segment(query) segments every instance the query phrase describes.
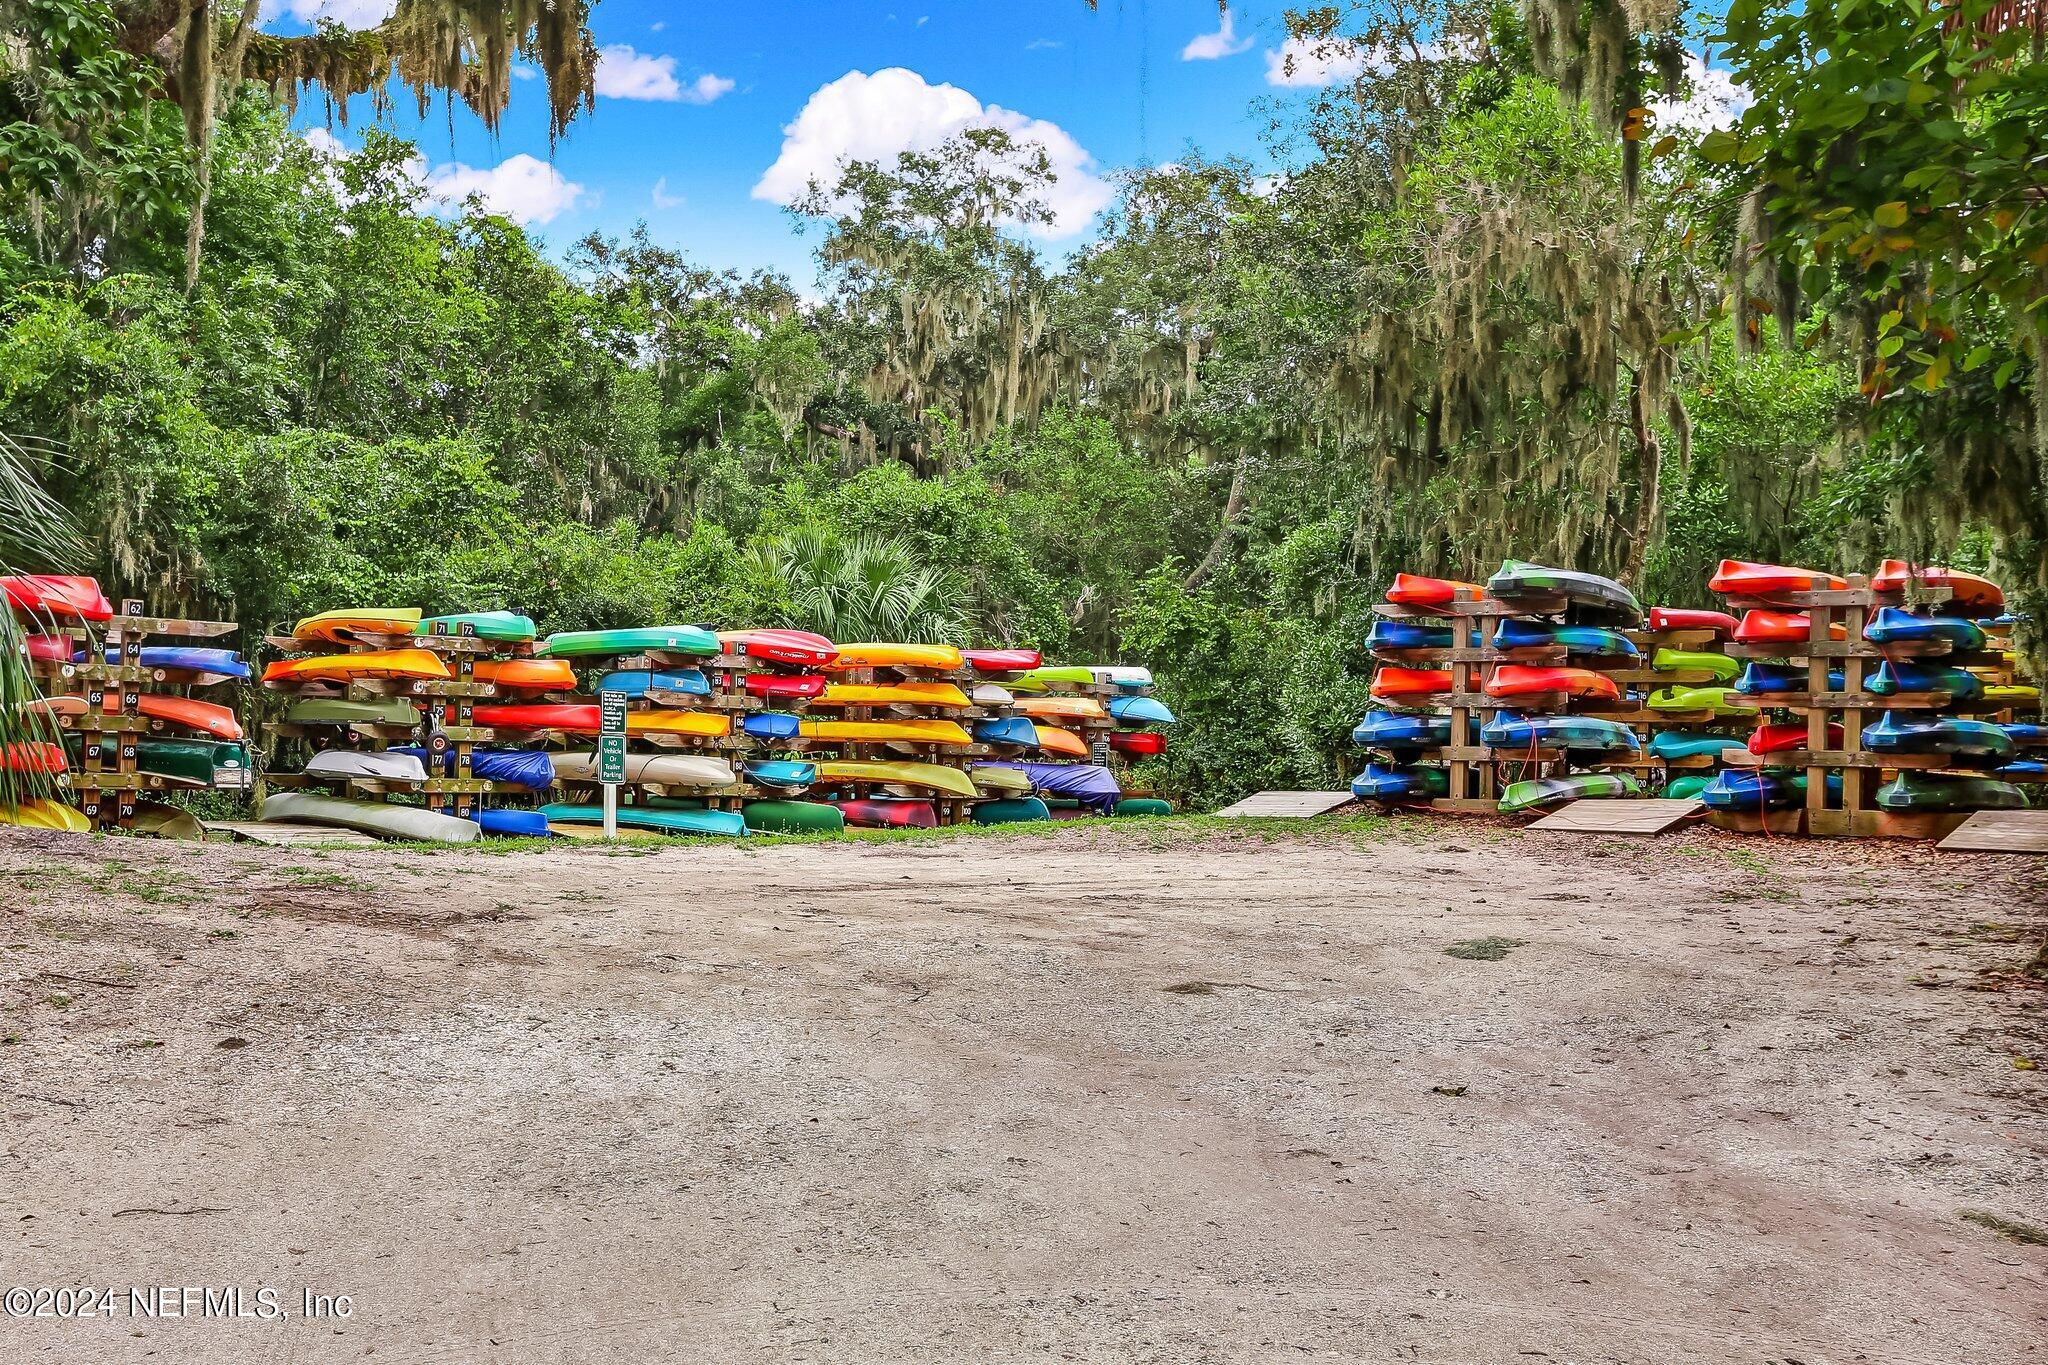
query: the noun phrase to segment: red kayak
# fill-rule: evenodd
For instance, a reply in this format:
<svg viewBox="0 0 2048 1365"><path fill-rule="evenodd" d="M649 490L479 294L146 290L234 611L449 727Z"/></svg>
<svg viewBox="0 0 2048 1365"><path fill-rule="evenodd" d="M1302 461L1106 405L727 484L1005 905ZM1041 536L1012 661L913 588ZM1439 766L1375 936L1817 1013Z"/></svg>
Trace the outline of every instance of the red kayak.
<svg viewBox="0 0 2048 1365"><path fill-rule="evenodd" d="M1989 610L2002 608L2006 596L1999 586L1981 577L1964 571L1940 567L1914 566L1904 560L1886 559L1871 580L1872 589L1882 592L1901 592L1910 584L1925 588L1946 588L1950 590L1952 603L1959 606Z"/></svg>
<svg viewBox="0 0 2048 1365"><path fill-rule="evenodd" d="M0 592L13 609L24 617L102 622L112 619L113 609L96 580L88 577L46 576L23 576L0 577Z"/></svg>
<svg viewBox="0 0 2048 1365"><path fill-rule="evenodd" d="M1385 700L1436 695L1449 692L1453 687L1452 671L1448 669L1418 669L1401 667L1381 666L1376 673L1369 693L1373 698Z"/></svg>
<svg viewBox="0 0 2048 1365"><path fill-rule="evenodd" d="M1806 749L1808 737L1807 724L1801 723L1761 724L1752 733L1747 742L1748 749L1752 754L1763 755ZM1843 726L1832 722L1827 729L1827 744L1830 749L1840 749L1844 736Z"/></svg>
<svg viewBox="0 0 2048 1365"><path fill-rule="evenodd" d="M836 801L832 803L843 813L849 825L866 828L936 828L939 822L931 802L912 799L872 798Z"/></svg>
<svg viewBox="0 0 2048 1365"><path fill-rule="evenodd" d="M44 742L20 742L5 746L0 752L0 765L15 773L57 774L66 771L68 765L65 749L60 744Z"/></svg>
<svg viewBox="0 0 2048 1365"><path fill-rule="evenodd" d="M750 695L775 700L808 699L822 696L829 682L824 675L750 674L745 677L745 689Z"/></svg>
<svg viewBox="0 0 2048 1365"><path fill-rule="evenodd" d="M1648 629L1652 632L1689 631L1711 631L1718 638L1725 639L1737 630L1738 624L1734 617L1726 613L1704 610L1652 607L1649 612Z"/></svg>
<svg viewBox="0 0 2048 1365"><path fill-rule="evenodd" d="M234 712L226 707L179 697L143 693L138 699L138 711L140 716L228 740L240 740L243 736L242 727ZM84 716L88 709L86 698L75 695L61 695L29 703L24 708L64 717Z"/></svg>
<svg viewBox="0 0 2048 1365"><path fill-rule="evenodd" d="M24 638L27 657L34 661L63 663L72 661L75 651L74 643L69 636L51 635L30 635Z"/></svg>
<svg viewBox="0 0 2048 1365"><path fill-rule="evenodd" d="M1708 584L1710 591L1734 597L1765 598L1790 593L1825 590L1842 590L1848 586L1844 579L1814 570L1723 559Z"/></svg>
<svg viewBox="0 0 2048 1365"><path fill-rule="evenodd" d="M1745 612L1732 637L1738 642L1754 644L1773 643L1801 643L1810 639L1811 619L1807 613L1751 609ZM1846 639L1846 625L1838 622L1831 625L1830 633L1832 640Z"/></svg>
<svg viewBox="0 0 2048 1365"><path fill-rule="evenodd" d="M766 662L802 667L822 667L835 661L839 654L838 647L826 637L807 631L777 629L718 632L718 638L726 651Z"/></svg>
<svg viewBox="0 0 2048 1365"><path fill-rule="evenodd" d="M1386 595L1386 601L1409 607L1441 606L1460 599L1473 600L1484 598L1485 590L1482 586L1461 581L1432 578L1398 572Z"/></svg>
<svg viewBox="0 0 2048 1365"><path fill-rule="evenodd" d="M1571 696L1619 699L1619 688L1612 678L1586 669L1541 667L1509 664L1500 666L1483 687L1487 695L1498 698L1518 697L1560 693Z"/></svg>
<svg viewBox="0 0 2048 1365"><path fill-rule="evenodd" d="M1166 748L1166 735L1156 732L1114 732L1108 738L1112 749L1123 753L1142 756L1155 756L1164 753Z"/></svg>
<svg viewBox="0 0 2048 1365"><path fill-rule="evenodd" d="M1040 667L1043 661L1041 651L1022 649L962 649L961 653L964 661L976 672L1005 673L1026 671Z"/></svg>

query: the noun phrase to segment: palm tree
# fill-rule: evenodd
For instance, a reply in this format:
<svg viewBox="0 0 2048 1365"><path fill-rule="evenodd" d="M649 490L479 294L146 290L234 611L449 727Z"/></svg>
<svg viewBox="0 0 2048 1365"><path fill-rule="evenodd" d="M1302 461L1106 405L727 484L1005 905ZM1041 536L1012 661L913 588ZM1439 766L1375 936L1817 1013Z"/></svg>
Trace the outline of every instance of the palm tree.
<svg viewBox="0 0 2048 1365"><path fill-rule="evenodd" d="M78 561L85 549L67 513L43 489L34 475L38 461L22 441L0 432L0 574L11 573L10 564L57 567ZM24 799L49 794L48 779L38 772L16 772L4 758L16 744L48 737L23 708L38 695L27 661L22 630L13 613L0 604L0 809L10 808Z"/></svg>
<svg viewBox="0 0 2048 1365"><path fill-rule="evenodd" d="M807 527L752 547L757 570L787 582L793 607L791 625L821 633L835 640L916 643L960 643L966 636L965 591L956 577L943 569L922 563L913 545L899 538L863 534L848 539L828 529Z"/></svg>

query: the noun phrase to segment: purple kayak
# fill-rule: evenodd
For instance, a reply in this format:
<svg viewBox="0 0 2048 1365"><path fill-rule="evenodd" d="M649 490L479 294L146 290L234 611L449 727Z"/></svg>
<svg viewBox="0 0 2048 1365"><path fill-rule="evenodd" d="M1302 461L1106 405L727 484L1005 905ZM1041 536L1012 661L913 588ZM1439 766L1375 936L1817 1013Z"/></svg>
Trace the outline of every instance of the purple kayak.
<svg viewBox="0 0 2048 1365"><path fill-rule="evenodd" d="M1114 775L1105 768L1081 764L1051 764L1020 762L994 762L976 766L1011 768L1025 773L1039 793L1072 798L1106 815L1112 812L1121 796L1121 789Z"/></svg>

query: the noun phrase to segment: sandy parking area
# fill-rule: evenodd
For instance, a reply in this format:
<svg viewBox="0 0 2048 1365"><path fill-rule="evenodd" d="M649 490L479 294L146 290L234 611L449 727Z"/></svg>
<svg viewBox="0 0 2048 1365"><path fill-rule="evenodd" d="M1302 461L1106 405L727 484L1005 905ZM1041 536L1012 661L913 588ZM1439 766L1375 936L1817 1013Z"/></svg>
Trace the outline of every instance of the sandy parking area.
<svg viewBox="0 0 2048 1365"><path fill-rule="evenodd" d="M7 1283L273 1287L295 1315L304 1289L352 1296L346 1320L239 1321L0 1320L0 1359L901 1361L2048 1362L2048 1247L2011 1240L2048 1223L2048 992L2014 972L2048 931L2048 863L1905 848L1749 841L1702 832L1637 843L1438 823L1301 840L1127 827L930 843L516 854L297 851L0 835L0 1102ZM1451 944L1518 939L1495 959L1447 956Z"/></svg>

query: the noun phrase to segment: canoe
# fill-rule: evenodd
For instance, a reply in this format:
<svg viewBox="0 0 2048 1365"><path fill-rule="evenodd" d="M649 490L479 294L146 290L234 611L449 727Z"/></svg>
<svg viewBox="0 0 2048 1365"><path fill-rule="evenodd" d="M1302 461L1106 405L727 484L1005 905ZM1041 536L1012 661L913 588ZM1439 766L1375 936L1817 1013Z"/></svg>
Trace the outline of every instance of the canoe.
<svg viewBox="0 0 2048 1365"><path fill-rule="evenodd" d="M1172 803L1159 798L1127 798L1118 802L1111 814L1118 817L1161 817L1173 815L1174 811Z"/></svg>
<svg viewBox="0 0 2048 1365"><path fill-rule="evenodd" d="M1416 669L1400 667L1382 666L1375 672L1369 695L1378 700L1389 700L1427 697L1451 692L1453 684L1452 671L1448 669Z"/></svg>
<svg viewBox="0 0 2048 1365"><path fill-rule="evenodd" d="M470 755L472 778L523 787L535 791L545 790L557 780L554 760L557 756L541 750L473 748ZM400 746L385 752L411 754L432 770L434 759L426 748L415 746ZM454 776L456 760L452 750L441 755L441 771L444 776Z"/></svg>
<svg viewBox="0 0 2048 1365"><path fill-rule="evenodd" d="M1620 617L1633 624L1642 618L1642 609L1633 592L1615 580L1579 570L1553 568L1508 558L1486 583L1487 595L1502 601L1562 595L1575 609Z"/></svg>
<svg viewBox="0 0 2048 1365"><path fill-rule="evenodd" d="M1882 661L1866 684L1868 691L1879 696L1922 693L1942 693L1957 701L1973 701L1985 695L1985 685L1973 674L1957 667L1904 660L1887 660Z"/></svg>
<svg viewBox="0 0 2048 1365"><path fill-rule="evenodd" d="M105 622L112 619L113 609L97 581L89 577L41 575L0 576L0 596L19 616L32 621L74 621Z"/></svg>
<svg viewBox="0 0 2048 1365"><path fill-rule="evenodd" d="M1508 664L1501 665L1485 683L1484 690L1488 696L1503 698L1558 694L1576 697L1620 698L1618 686L1612 679L1602 674L1579 668L1550 668Z"/></svg>
<svg viewBox="0 0 2048 1365"><path fill-rule="evenodd" d="M1026 649L962 649L961 654L966 665L978 673L1009 673L1026 671L1042 666L1041 651Z"/></svg>
<svg viewBox="0 0 2048 1365"><path fill-rule="evenodd" d="M743 682L747 694L769 700L784 701L812 699L821 696L828 685L827 677L817 674L794 675L790 674L749 673Z"/></svg>
<svg viewBox="0 0 2048 1365"><path fill-rule="evenodd" d="M262 679L263 686L273 687L315 682L346 682L363 679L449 680L453 675L440 657L424 649L396 649L277 660L266 667Z"/></svg>
<svg viewBox="0 0 2048 1365"><path fill-rule="evenodd" d="M79 833L91 832L92 824L81 812L66 804L43 800L30 800L11 806L0 806L0 824L22 828Z"/></svg>
<svg viewBox="0 0 2048 1365"><path fill-rule="evenodd" d="M969 776L979 792L1000 796L1018 796L1031 794L1034 789L1029 775L1015 769L988 764L975 764L969 768Z"/></svg>
<svg viewBox="0 0 2048 1365"><path fill-rule="evenodd" d="M1808 747L1809 733L1807 724L1802 721L1759 725L1753 729L1746 741L1747 751L1760 756L1802 750ZM1839 723L1829 722L1826 731L1826 747L1830 750L1840 750L1845 736L1844 727Z"/></svg>
<svg viewBox="0 0 2048 1365"><path fill-rule="evenodd" d="M1648 741L1647 752L1651 757L1667 761L1706 756L1718 757L1722 751L1737 744L1735 739L1725 735L1679 730L1660 730Z"/></svg>
<svg viewBox="0 0 2048 1365"><path fill-rule="evenodd" d="M741 723L742 733L748 738L765 741L782 741L796 738L800 734L801 720L797 715L777 712L757 712L743 716Z"/></svg>
<svg viewBox="0 0 2048 1365"><path fill-rule="evenodd" d="M797 667L821 667L832 663L839 655L839 647L824 636L811 632L786 629L762 629L718 632L716 637L726 652L765 662Z"/></svg>
<svg viewBox="0 0 2048 1365"><path fill-rule="evenodd" d="M505 642L524 642L533 640L537 633L535 624L529 617L507 611L450 614L422 619L414 627L412 633L418 636L453 636Z"/></svg>
<svg viewBox="0 0 2048 1365"><path fill-rule="evenodd" d="M1739 624L1732 615L1717 611L1660 607L1651 607L1648 617L1648 630L1658 633L1677 631L1710 631L1718 638L1725 639L1731 636Z"/></svg>
<svg viewBox="0 0 2048 1365"><path fill-rule="evenodd" d="M1370 763L1350 781L1350 790L1357 799L1378 802L1426 800L1446 795L1448 791L1448 772L1437 767L1399 767Z"/></svg>
<svg viewBox="0 0 2048 1365"><path fill-rule="evenodd" d="M1408 621L1376 619L1367 633L1364 646L1371 651L1389 651L1452 648L1453 632L1450 627L1421 625Z"/></svg>
<svg viewBox="0 0 2048 1365"><path fill-rule="evenodd" d="M1035 720L1087 720L1104 718L1106 713L1102 704L1093 698L1069 696L1021 697L1014 706L1019 713Z"/></svg>
<svg viewBox="0 0 2048 1365"><path fill-rule="evenodd" d="M1846 580L1834 575L1808 569L1723 559L1708 582L1709 591L1739 598L1768 599L1786 594L1825 590L1844 590L1847 586Z"/></svg>
<svg viewBox="0 0 2048 1365"><path fill-rule="evenodd" d="M1717 716L1750 717L1754 711L1730 700L1734 689L1724 686L1695 687L1687 686L1672 686L1652 692L1644 701L1645 708L1663 713L1682 713L1708 711Z"/></svg>
<svg viewBox="0 0 2048 1365"><path fill-rule="evenodd" d="M984 766L1010 767L1022 772L1031 780L1034 790L1048 797L1057 796L1075 799L1084 806L1107 814L1121 797L1121 789L1114 775L1102 767L1083 764L1055 764L1016 762Z"/></svg>
<svg viewBox="0 0 2048 1365"><path fill-rule="evenodd" d="M137 697L137 713L157 723L177 726L223 739L238 740L243 737L242 727L234 712L225 707L189 699L158 694L142 694ZM84 717L88 709L86 698L75 695L60 695L23 703L23 710L68 718Z"/></svg>
<svg viewBox="0 0 2048 1365"><path fill-rule="evenodd" d="M1883 810L1899 812L1930 811L1935 812L2025 808L2028 802L2021 788L2011 783L1994 778L1970 775L1904 771L1876 791L1876 805Z"/></svg>
<svg viewBox="0 0 2048 1365"><path fill-rule="evenodd" d="M1109 735L1108 740L1112 750L1134 756L1154 756L1165 753L1167 746L1166 736L1156 732L1142 731L1118 731Z"/></svg>
<svg viewBox="0 0 2048 1365"><path fill-rule="evenodd" d="M820 707L890 706L909 705L939 708L964 708L970 704L968 695L956 685L947 682L908 681L896 683L871 684L827 683L816 697Z"/></svg>
<svg viewBox="0 0 2048 1365"><path fill-rule="evenodd" d="M1658 648L1652 656L1651 666L1653 670L1663 672L1707 672L1716 682L1731 682L1740 673L1741 663L1725 654Z"/></svg>
<svg viewBox="0 0 2048 1365"><path fill-rule="evenodd" d="M1751 609L1745 612L1732 637L1738 642L1752 644L1777 643L1795 644L1808 642L1811 637L1811 618L1809 613ZM1846 640L1846 626L1840 622L1830 622L1829 635L1832 640Z"/></svg>
<svg viewBox="0 0 2048 1365"><path fill-rule="evenodd" d="M1090 748L1086 740L1074 732L1057 726L1042 724L1034 724L1034 730L1038 740L1038 746L1044 754L1077 758L1086 758L1090 756Z"/></svg>
<svg viewBox="0 0 2048 1365"><path fill-rule="evenodd" d="M972 735L975 743L1006 745L1033 748L1039 747L1035 725L1028 719L1021 717L999 717L972 721Z"/></svg>
<svg viewBox="0 0 2048 1365"><path fill-rule="evenodd" d="M815 762L795 760L750 760L743 761L742 770L746 781L758 786L793 793L805 791L817 781L817 768Z"/></svg>
<svg viewBox="0 0 2048 1365"><path fill-rule="evenodd" d="M1351 737L1353 743L1364 747L1399 752L1438 747L1451 743L1451 719L1448 715L1374 710L1368 712L1354 728Z"/></svg>
<svg viewBox="0 0 2048 1365"><path fill-rule="evenodd" d="M1950 600L1958 606L1987 611L1995 610L2004 604L2005 596L2001 587L1975 574L1950 568L1915 566L1904 560L1886 558L1870 581L1871 588L1880 592L1902 592L1909 586L1931 589L1948 588L1952 594Z"/></svg>
<svg viewBox="0 0 2048 1365"><path fill-rule="evenodd" d="M1497 806L1502 813L1509 814L1564 805L1582 799L1599 799L1643 796L1643 787L1632 774L1602 772L1540 778L1511 783L1502 792Z"/></svg>
<svg viewBox="0 0 2048 1365"><path fill-rule="evenodd" d="M970 811L973 824L986 826L1047 821L1052 819L1051 813L1043 801L1035 797L1027 796L1017 798L989 801L978 804Z"/></svg>
<svg viewBox="0 0 2048 1365"><path fill-rule="evenodd" d="M256 816L263 823L285 823L349 829L387 839L426 842L468 843L481 839L482 831L475 822L421 809L378 801L357 800L304 792L273 791L266 796Z"/></svg>
<svg viewBox="0 0 2048 1365"><path fill-rule="evenodd" d="M718 637L708 630L691 626L653 627L556 633L542 642L537 652L540 657L596 657L651 653L677 653L710 656L723 652Z"/></svg>
<svg viewBox="0 0 2048 1365"><path fill-rule="evenodd" d="M1687 774L1672 779L1664 788L1661 794L1665 799L1688 800L1698 798L1713 779L1711 775L1701 774Z"/></svg>
<svg viewBox="0 0 2048 1365"><path fill-rule="evenodd" d="M1864 639L1882 646L1928 646L1953 651L1972 651L1982 649L1986 642L1985 632L1973 622L1964 618L1921 615L1899 607L1885 606L1878 609L1866 623Z"/></svg>
<svg viewBox="0 0 2048 1365"><path fill-rule="evenodd" d="M1494 639L1495 647L1501 649L1548 648L1565 647L1570 654L1595 657L1620 658L1637 658L1640 652L1632 640L1613 630L1592 626L1561 626L1545 622L1508 618L1499 623Z"/></svg>
<svg viewBox="0 0 2048 1365"><path fill-rule="evenodd" d="M510 691L575 691L577 682L573 668L564 660L514 659L510 660L477 660L473 666L473 679Z"/></svg>
<svg viewBox="0 0 2048 1365"><path fill-rule="evenodd" d="M497 837L549 837L552 831L545 815L541 811L505 808L474 811L468 818L474 820L485 835Z"/></svg>
<svg viewBox="0 0 2048 1365"><path fill-rule="evenodd" d="M625 756L625 780L629 783L689 787L725 787L734 783L734 772L725 759L705 755L683 754L653 755L630 753ZM577 783L597 783L599 776L599 756L592 750L550 754L557 781Z"/></svg>
<svg viewBox="0 0 2048 1365"><path fill-rule="evenodd" d="M732 837L746 837L749 832L740 812L645 807L634 805L620 805L616 813L618 827L666 834ZM587 831L589 827L603 827L602 805L550 804L540 810L551 826L569 826Z"/></svg>
<svg viewBox="0 0 2048 1365"><path fill-rule="evenodd" d="M230 789L246 788L252 780L252 767L247 747L239 741L144 738L137 741L137 762L139 770L183 782Z"/></svg>
<svg viewBox="0 0 2048 1365"><path fill-rule="evenodd" d="M1414 608L1445 605L1461 599L1476 600L1485 597L1485 590L1479 585L1460 581L1434 578L1398 572L1385 596L1388 602Z"/></svg>
<svg viewBox="0 0 2048 1365"><path fill-rule="evenodd" d="M1015 694L1007 688L991 683L978 683L973 686L969 694L971 702L974 706L989 707L1008 707L1015 702Z"/></svg>
<svg viewBox="0 0 2048 1365"><path fill-rule="evenodd" d="M416 727L420 722L420 713L415 703L404 698L385 698L369 700L353 700L318 698L301 698L290 702L284 717L286 723L304 725L371 725Z"/></svg>
<svg viewBox="0 0 2048 1365"><path fill-rule="evenodd" d="M422 613L416 609L382 608L359 608L333 611L303 618L295 626L291 634L298 640L349 644L365 636L402 636L412 634L421 621Z"/></svg>
<svg viewBox="0 0 2048 1365"><path fill-rule="evenodd" d="M753 801L745 804L741 810L742 819L749 830L762 833L834 833L842 831L847 823L844 813L830 803L795 801Z"/></svg>
<svg viewBox="0 0 2048 1365"><path fill-rule="evenodd" d="M48 775L62 773L68 770L68 759L64 745L46 741L23 741L0 746L0 768L12 773Z"/></svg>
<svg viewBox="0 0 2048 1365"><path fill-rule="evenodd" d="M910 668L952 672L964 666L961 651L953 646L897 643L859 643L839 646L839 657L829 666L834 672L861 668Z"/></svg>
<svg viewBox="0 0 2048 1365"><path fill-rule="evenodd" d="M660 670L621 670L603 673L592 689L600 695L606 692L622 692L630 699L644 699L653 691L691 696L708 696L712 690L709 681L703 670L693 668ZM558 663L565 668L569 666L563 661L534 661L540 663Z"/></svg>
<svg viewBox="0 0 2048 1365"><path fill-rule="evenodd" d="M1771 695L1803 693L1808 690L1810 680L1808 665L1775 664L1752 660L1745 665L1733 689L1741 695ZM1827 690L1838 693L1842 688L1845 677L1840 671L1832 670L1826 675Z"/></svg>
<svg viewBox="0 0 2048 1365"><path fill-rule="evenodd" d="M894 742L956 746L968 745L973 742L967 730L954 721L932 718L905 718L883 721L800 720L799 732L804 738L840 742Z"/></svg>
<svg viewBox="0 0 2048 1365"><path fill-rule="evenodd" d="M1937 716L1919 718L1886 710L1878 722L1862 730L1863 747L1876 753L1943 754L1980 758L2005 759L2015 754L2016 744L2000 725L1972 719Z"/></svg>
<svg viewBox="0 0 2048 1365"><path fill-rule="evenodd" d="M313 754L303 766L305 776L327 778L357 778L424 783L428 775L419 759L406 753L333 749Z"/></svg>
<svg viewBox="0 0 2048 1365"><path fill-rule="evenodd" d="M842 814L847 825L864 828L936 828L938 824L937 814L930 802L897 798L871 798L839 801L832 803Z"/></svg>
<svg viewBox="0 0 2048 1365"><path fill-rule="evenodd" d="M1487 722L1481 733L1482 743L1491 748L1505 750L1540 748L1553 748L1582 753L1633 753L1641 746L1638 738L1629 727L1620 723L1591 717L1560 715L1523 716L1513 712L1500 712Z"/></svg>
<svg viewBox="0 0 2048 1365"><path fill-rule="evenodd" d="M479 704L472 712L475 726L525 731L556 730L574 734L599 734L601 727L601 706L590 703ZM627 718L627 734L640 737L718 737L729 733L731 723L723 713L668 710L629 711Z"/></svg>
<svg viewBox="0 0 2048 1365"><path fill-rule="evenodd" d="M967 774L957 769L936 764L912 762L869 762L827 760L817 763L819 784L828 786L842 783L883 784L920 788L948 795L971 798L979 794Z"/></svg>
<svg viewBox="0 0 2048 1365"><path fill-rule="evenodd" d="M135 815L130 828L134 834L150 837L190 842L205 842L206 832L203 823L185 809L162 803L137 801L135 808Z"/></svg>

